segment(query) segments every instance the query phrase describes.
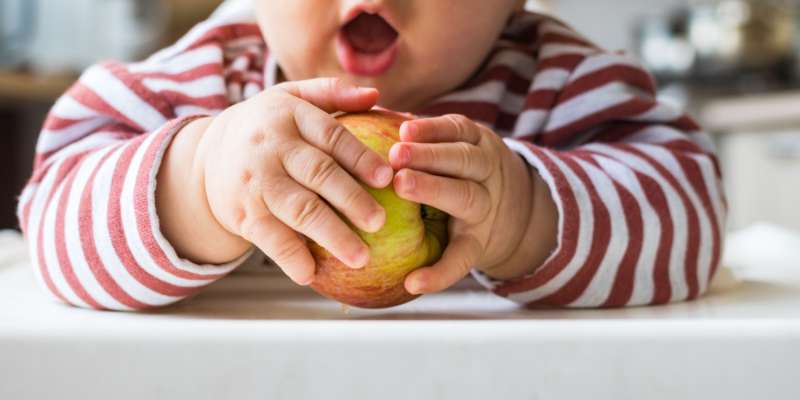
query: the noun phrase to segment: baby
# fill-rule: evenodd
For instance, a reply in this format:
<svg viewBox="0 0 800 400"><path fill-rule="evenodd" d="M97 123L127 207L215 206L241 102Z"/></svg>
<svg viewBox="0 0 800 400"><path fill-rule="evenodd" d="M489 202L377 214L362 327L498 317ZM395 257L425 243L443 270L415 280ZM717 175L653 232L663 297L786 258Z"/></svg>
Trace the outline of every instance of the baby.
<svg viewBox="0 0 800 400"><path fill-rule="evenodd" d="M522 0L445 0L256 0L247 14L211 17L174 45L137 64L105 63L92 67L52 108L39 139L33 176L21 196L17 215L30 246L34 270L47 293L67 304L100 309L129 310L161 306L181 300L237 268L257 247L300 286L313 282L316 268L305 238L314 240L352 268L361 268L369 261L369 250L344 220L365 231L377 231L385 222L385 212L359 183L378 188L392 185L401 197L449 212L451 240L440 261L407 275L405 288L414 295L442 291L470 273L493 292L527 306L604 307L655 304L695 298L706 290L719 262L725 211L718 165L708 138L690 118L656 99L653 79L627 56L605 52L555 18L523 11ZM365 147L335 121L333 113L366 111L377 105L421 117L401 126L401 139L387 161Z"/></svg>

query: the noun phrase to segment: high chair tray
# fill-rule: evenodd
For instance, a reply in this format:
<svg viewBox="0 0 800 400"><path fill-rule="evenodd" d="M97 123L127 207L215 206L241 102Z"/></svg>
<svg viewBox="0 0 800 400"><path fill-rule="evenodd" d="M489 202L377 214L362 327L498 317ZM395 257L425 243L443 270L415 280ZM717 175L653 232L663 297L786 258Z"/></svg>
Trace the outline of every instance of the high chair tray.
<svg viewBox="0 0 800 400"><path fill-rule="evenodd" d="M281 398L382 399L435 398L488 399L534 398L651 399L703 398L738 399L795 399L800 373L795 365L800 356L800 272L763 277L751 273L743 282L716 289L699 301L657 307L602 310L525 310L466 281L445 293L427 296L404 306L382 311L347 310L305 288L296 287L276 270L244 269L216 283L196 297L169 308L146 313L92 312L52 303L39 293L29 266L23 261L0 269L0 399L99 398L128 399L276 399Z"/></svg>

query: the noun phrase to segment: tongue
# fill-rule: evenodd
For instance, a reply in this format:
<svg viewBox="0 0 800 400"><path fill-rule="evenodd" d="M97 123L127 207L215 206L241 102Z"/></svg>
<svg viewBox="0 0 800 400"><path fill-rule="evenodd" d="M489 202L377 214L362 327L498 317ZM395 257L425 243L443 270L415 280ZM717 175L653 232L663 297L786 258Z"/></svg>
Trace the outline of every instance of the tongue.
<svg viewBox="0 0 800 400"><path fill-rule="evenodd" d="M384 19L377 15L362 13L355 19L344 27L344 32L351 45L356 51L364 53L379 53L389 47L396 39L398 34Z"/></svg>

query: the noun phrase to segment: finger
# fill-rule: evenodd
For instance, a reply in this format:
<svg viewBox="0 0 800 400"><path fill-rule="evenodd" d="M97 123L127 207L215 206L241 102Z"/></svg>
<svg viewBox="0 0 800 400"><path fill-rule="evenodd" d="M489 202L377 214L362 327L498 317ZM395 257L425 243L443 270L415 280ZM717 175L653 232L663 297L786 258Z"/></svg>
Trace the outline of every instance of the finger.
<svg viewBox="0 0 800 400"><path fill-rule="evenodd" d="M277 90L282 90L294 96L304 100L327 112L332 113L340 111L351 112L367 111L377 104L379 93L376 89L356 86L338 78L319 78L317 79L286 82L276 86Z"/></svg>
<svg viewBox="0 0 800 400"><path fill-rule="evenodd" d="M488 191L482 186L472 181L437 176L422 172L408 169L404 169L397 173L394 182L394 187L399 196L405 199L435 207L458 219L471 223L477 223L483 221L489 213L491 206L491 201Z"/></svg>
<svg viewBox="0 0 800 400"><path fill-rule="evenodd" d="M386 215L384 210L371 195L330 157L315 147L300 144L298 147L282 154L283 165L287 173L296 181L310 190L319 194L349 219L356 226L360 229L369 232L376 232L384 225Z"/></svg>
<svg viewBox="0 0 800 400"><path fill-rule="evenodd" d="M482 134L482 127L463 115L455 114L449 114L444 116L431 118L413 120L404 122L401 126L400 133L402 141L409 142L431 143L454 142L462 141L473 144L479 144Z"/></svg>
<svg viewBox="0 0 800 400"><path fill-rule="evenodd" d="M284 272L291 279L298 284L306 286L313 282L315 274L315 261L303 240L291 229L272 215L267 212L262 202L261 206L263 210L259 215L252 215L245 218L240 229L242 236L248 241L252 243L273 260Z"/></svg>
<svg viewBox="0 0 800 400"><path fill-rule="evenodd" d="M265 202L272 213L285 224L296 231L305 235L329 251L345 264L353 268L360 268L366 265L369 260L369 252L367 247L349 226L343 222L337 214L315 194L288 177L284 176L269 184L269 193L264 193Z"/></svg>
<svg viewBox="0 0 800 400"><path fill-rule="evenodd" d="M394 169L399 170L407 168L429 172L435 174L479 181L485 181L492 173L492 167L486 152L477 146L466 142L432 143L401 142L393 145L390 151L390 161Z"/></svg>
<svg viewBox="0 0 800 400"><path fill-rule="evenodd" d="M424 294L438 292L451 286L466 276L478 261L481 254L481 246L475 238L469 235L460 235L452 239L445 250L441 259L432 266L418 269L408 275L404 283L407 291L412 294Z"/></svg>
<svg viewBox="0 0 800 400"><path fill-rule="evenodd" d="M389 163L357 139L333 117L312 105L305 102L298 102L294 114L295 122L300 134L306 141L330 155L343 167L364 182L375 188L384 188L392 182L393 170Z"/></svg>

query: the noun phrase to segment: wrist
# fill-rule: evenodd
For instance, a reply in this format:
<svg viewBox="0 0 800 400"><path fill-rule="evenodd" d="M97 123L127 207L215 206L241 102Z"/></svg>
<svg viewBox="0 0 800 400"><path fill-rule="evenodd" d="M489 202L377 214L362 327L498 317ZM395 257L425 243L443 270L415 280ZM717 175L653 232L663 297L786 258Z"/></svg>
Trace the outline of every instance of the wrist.
<svg viewBox="0 0 800 400"><path fill-rule="evenodd" d="M502 280L508 280L522 277L534 273L550 256L557 246L558 238L558 210L553 200L548 186L535 169L525 164L529 174L531 193L525 227L514 248L510 255L506 260L492 268L482 271L491 278Z"/></svg>
<svg viewBox="0 0 800 400"><path fill-rule="evenodd" d="M517 253L525 235L533 206L534 191L530 168L521 156L509 150L510 161L504 171L506 184L501 198L506 199L497 206L498 213L495 218L493 231L487 249L499 249L493 254L487 254L490 260L486 265L476 268L489 276L507 276L513 274L515 266L510 264L509 260Z"/></svg>
<svg viewBox="0 0 800 400"><path fill-rule="evenodd" d="M208 204L204 182L204 158L201 143L204 136L213 119L209 117L196 119L188 123L176 134L166 151L158 176L158 184L156 192L157 208L161 222L162 232L181 257L200 264L221 264L229 262L241 256L249 249L250 245L243 239L229 232L221 225L213 214Z"/></svg>

